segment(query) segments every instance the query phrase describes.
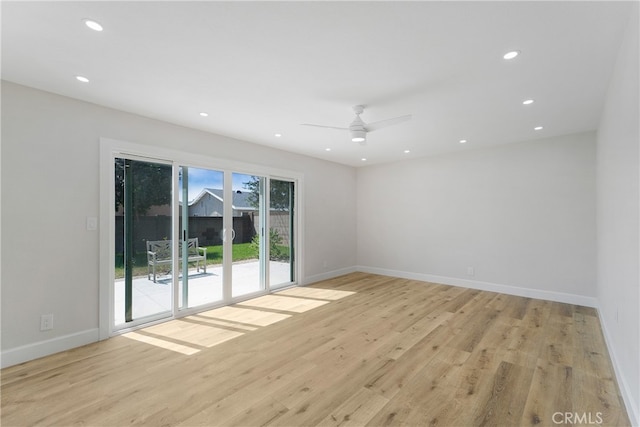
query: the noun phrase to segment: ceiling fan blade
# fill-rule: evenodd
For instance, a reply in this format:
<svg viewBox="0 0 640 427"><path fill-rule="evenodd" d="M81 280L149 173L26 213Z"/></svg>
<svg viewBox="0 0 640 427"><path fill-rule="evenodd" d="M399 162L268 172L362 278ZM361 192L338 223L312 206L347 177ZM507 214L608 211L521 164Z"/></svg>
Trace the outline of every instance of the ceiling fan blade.
<svg viewBox="0 0 640 427"><path fill-rule="evenodd" d="M413 115L404 115L406 116L395 117L397 118L388 119L371 123L365 125L366 132L371 132L382 128L398 124L411 119Z"/></svg>
<svg viewBox="0 0 640 427"><path fill-rule="evenodd" d="M304 123L300 125L307 126L309 126L316 127L334 129L339 130L349 130L349 128L340 127L328 126L323 125L311 124Z"/></svg>

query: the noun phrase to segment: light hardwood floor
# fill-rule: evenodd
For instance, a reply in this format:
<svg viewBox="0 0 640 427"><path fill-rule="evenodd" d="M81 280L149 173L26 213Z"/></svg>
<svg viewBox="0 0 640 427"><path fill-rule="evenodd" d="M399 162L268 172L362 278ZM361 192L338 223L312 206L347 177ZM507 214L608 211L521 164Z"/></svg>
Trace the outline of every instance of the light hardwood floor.
<svg viewBox="0 0 640 427"><path fill-rule="evenodd" d="M594 309L526 298L361 273L355 273L306 287L293 289L173 321L2 370L2 426L42 425L257 426L267 425L294 426L334 425L455 426L499 425L504 426L555 426L568 421L616 426L629 425Z"/></svg>

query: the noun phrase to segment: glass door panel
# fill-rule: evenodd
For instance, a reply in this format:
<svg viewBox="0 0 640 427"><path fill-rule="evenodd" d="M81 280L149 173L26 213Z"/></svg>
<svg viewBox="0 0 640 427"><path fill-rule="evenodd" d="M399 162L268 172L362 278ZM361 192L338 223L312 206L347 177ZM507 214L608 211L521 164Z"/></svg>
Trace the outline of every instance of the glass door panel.
<svg viewBox="0 0 640 427"><path fill-rule="evenodd" d="M272 179L270 181L269 220L269 282L271 289L288 285L295 281L294 248L294 182Z"/></svg>
<svg viewBox="0 0 640 427"><path fill-rule="evenodd" d="M220 171L182 166L179 169L179 201L180 205L179 214L180 244L178 249L179 253L180 276L178 304L180 308L188 308L223 301L223 257L224 173Z"/></svg>
<svg viewBox="0 0 640 427"><path fill-rule="evenodd" d="M261 261L264 257L264 245L261 236L264 229L264 215L260 215L264 205L264 194L265 178L257 176L236 173L232 173L231 215L232 219L232 250L231 297L237 297L265 290L264 279L264 265Z"/></svg>
<svg viewBox="0 0 640 427"><path fill-rule="evenodd" d="M171 316L172 304L172 243L172 166L168 164L122 158L115 158L115 216L114 325L116 329L159 318Z"/></svg>

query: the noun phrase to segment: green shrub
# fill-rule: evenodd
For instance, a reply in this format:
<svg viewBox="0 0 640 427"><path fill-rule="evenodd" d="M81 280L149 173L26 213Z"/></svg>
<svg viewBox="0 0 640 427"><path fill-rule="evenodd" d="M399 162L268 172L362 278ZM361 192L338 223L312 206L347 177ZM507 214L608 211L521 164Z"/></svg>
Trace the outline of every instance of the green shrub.
<svg viewBox="0 0 640 427"><path fill-rule="evenodd" d="M284 260L288 259L289 255L286 247L282 245L283 240L276 229L270 228L269 233L269 237L270 245L269 249L270 255L270 259L275 261L280 260ZM259 254L260 242L260 237L257 233L253 238L251 243L251 247L257 258Z"/></svg>

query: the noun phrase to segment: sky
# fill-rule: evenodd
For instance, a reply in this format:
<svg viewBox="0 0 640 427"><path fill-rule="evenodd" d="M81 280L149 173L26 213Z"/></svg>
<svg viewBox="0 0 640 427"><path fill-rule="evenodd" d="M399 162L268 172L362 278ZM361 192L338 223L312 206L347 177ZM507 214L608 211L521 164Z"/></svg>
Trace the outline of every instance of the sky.
<svg viewBox="0 0 640 427"><path fill-rule="evenodd" d="M219 171L189 167L189 201L192 201L202 190L204 188L223 189L223 182L224 172ZM246 190L244 183L251 180L251 175L247 175L238 173L232 173L232 191L242 190ZM181 179L180 181L180 187L182 184Z"/></svg>

